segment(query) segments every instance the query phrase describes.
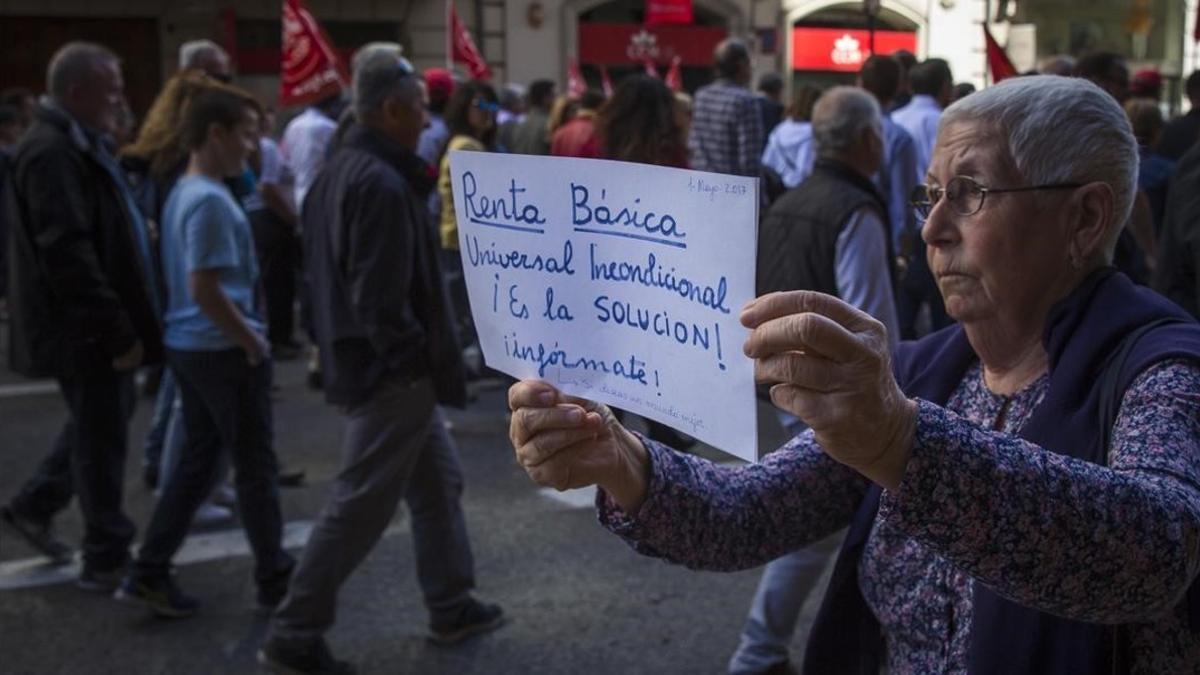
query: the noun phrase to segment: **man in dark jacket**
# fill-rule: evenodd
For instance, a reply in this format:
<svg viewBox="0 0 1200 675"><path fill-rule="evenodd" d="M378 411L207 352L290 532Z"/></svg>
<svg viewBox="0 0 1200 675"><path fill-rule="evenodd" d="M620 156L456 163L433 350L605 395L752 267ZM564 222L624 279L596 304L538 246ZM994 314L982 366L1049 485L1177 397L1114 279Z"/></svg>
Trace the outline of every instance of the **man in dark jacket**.
<svg viewBox="0 0 1200 675"><path fill-rule="evenodd" d="M258 660L285 672L348 673L353 666L333 659L322 635L333 625L338 588L378 541L402 497L410 507L419 581L430 616L430 640L448 645L501 624L501 608L473 599L474 567L460 501L463 481L455 447L445 428L438 402L462 406L465 401L464 371L439 264L438 245L426 216L425 199L431 186L424 162L414 153L426 118L423 82L395 51L380 46L375 53L355 57L354 104L357 123L347 131L307 196L302 215L306 261L313 302L313 331L319 347L327 400L347 413L342 462L329 502L316 525L292 579L288 594L275 614Z"/></svg>
<svg viewBox="0 0 1200 675"><path fill-rule="evenodd" d="M124 569L135 527L122 511L122 484L128 420L133 402L133 370L141 364L161 359L161 336L147 230L107 143L116 128L122 101L123 82L118 58L102 46L86 43L69 43L55 54L48 67L47 96L39 105L34 123L14 152L8 202L13 247L10 272L11 368L27 376L56 377L69 410L69 418L50 455L2 513L3 521L48 555L61 559L69 550L50 533L51 518L77 493L86 525L80 586L91 591L112 591Z"/></svg>
<svg viewBox="0 0 1200 675"><path fill-rule="evenodd" d="M1200 318L1200 189L1200 143L1184 154L1178 165L1170 185L1159 247L1159 254L1152 285L1158 291L1179 305L1195 317Z"/></svg>

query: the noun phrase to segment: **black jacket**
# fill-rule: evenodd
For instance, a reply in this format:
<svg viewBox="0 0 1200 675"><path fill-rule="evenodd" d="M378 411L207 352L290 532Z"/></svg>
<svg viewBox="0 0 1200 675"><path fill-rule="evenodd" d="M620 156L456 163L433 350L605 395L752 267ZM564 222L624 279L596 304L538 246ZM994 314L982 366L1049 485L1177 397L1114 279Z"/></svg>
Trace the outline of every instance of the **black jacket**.
<svg viewBox="0 0 1200 675"><path fill-rule="evenodd" d="M1159 237L1159 255L1153 281L1153 288L1178 304L1195 317L1200 318L1200 145L1196 145L1184 155L1177 167L1169 188L1163 224Z"/></svg>
<svg viewBox="0 0 1200 675"><path fill-rule="evenodd" d="M329 403L352 405L364 401L385 377L433 378L440 403L461 406L466 402L465 375L458 338L439 263L439 248L424 205L432 184L425 164L417 155L367 127L356 125L348 131L305 197L302 216L306 265L312 305L313 332L320 349L324 387Z"/></svg>
<svg viewBox="0 0 1200 675"><path fill-rule="evenodd" d="M852 214L864 207L874 209L883 225L889 264L894 260L891 250L891 236L887 222L887 211L872 182L843 165L830 160L820 159L814 163L813 172L802 183L779 198L771 207L761 225L758 240L757 294L781 291L811 290L837 296L836 261L836 246L838 238Z"/></svg>
<svg viewBox="0 0 1200 675"><path fill-rule="evenodd" d="M161 330L138 251L134 231L117 183L100 162L94 142L61 111L40 106L35 121L14 152L6 196L10 244L9 292L11 320L10 368L27 376L67 376L111 370L111 361L142 341L147 363L161 360Z"/></svg>

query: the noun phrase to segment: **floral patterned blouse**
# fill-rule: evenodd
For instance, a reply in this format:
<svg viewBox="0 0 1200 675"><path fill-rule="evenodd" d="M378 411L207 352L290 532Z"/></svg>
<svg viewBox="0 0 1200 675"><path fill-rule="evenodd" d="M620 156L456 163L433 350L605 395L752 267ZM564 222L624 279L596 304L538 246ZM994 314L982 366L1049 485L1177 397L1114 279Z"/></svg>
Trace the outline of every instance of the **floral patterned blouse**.
<svg viewBox="0 0 1200 675"><path fill-rule="evenodd" d="M885 492L859 568L860 589L884 631L889 673L966 673L975 580L1001 594L1037 609L1092 622L1128 624L1134 673L1200 673L1200 631L1191 631L1181 601L1200 567L1200 365L1174 359L1152 366L1136 378L1124 395L1112 437L1109 468L1052 453L1015 436L1046 393L1046 375L1010 398L993 394L984 385L982 367L973 365L944 408L920 400L915 444L899 489ZM757 464L738 467L719 466L645 440L652 468L647 497L635 518L628 515L601 489L596 503L601 523L643 553L700 570L736 570L758 566L848 526L869 484L865 478L826 456L807 431Z"/></svg>

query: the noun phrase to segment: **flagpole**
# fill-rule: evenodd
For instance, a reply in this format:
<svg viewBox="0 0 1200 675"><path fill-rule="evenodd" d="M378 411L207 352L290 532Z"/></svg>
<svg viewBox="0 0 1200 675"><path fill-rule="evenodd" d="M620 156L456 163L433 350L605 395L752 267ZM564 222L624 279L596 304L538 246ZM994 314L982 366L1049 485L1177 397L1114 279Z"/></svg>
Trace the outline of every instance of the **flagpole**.
<svg viewBox="0 0 1200 675"><path fill-rule="evenodd" d="M986 43L985 42L984 57L984 69L982 81L985 88L988 86L988 81L990 69L988 59L988 52ZM990 0L984 0L984 10L983 25L986 33L990 22L991 5ZM993 72L991 78L993 85L995 82L995 77Z"/></svg>
<svg viewBox="0 0 1200 675"><path fill-rule="evenodd" d="M452 0L445 0L446 45L446 69L453 73L452 50L452 32L453 28L451 15L452 9Z"/></svg>

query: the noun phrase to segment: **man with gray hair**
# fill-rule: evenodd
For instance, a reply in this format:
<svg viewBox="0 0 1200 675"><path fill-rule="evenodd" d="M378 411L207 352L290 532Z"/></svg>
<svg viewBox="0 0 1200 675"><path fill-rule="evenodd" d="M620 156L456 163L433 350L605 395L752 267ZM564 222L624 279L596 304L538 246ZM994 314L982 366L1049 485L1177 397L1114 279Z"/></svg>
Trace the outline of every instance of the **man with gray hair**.
<svg viewBox="0 0 1200 675"><path fill-rule="evenodd" d="M349 673L353 666L334 659L322 635L333 625L338 589L379 540L402 498L409 504L419 581L430 617L430 641L447 646L500 625L504 616L500 607L473 599L474 565L460 501L464 483L454 444L446 430L439 404L465 405L466 397L464 368L440 269L438 244L424 202L431 185L425 163L415 153L426 119L424 83L403 57L357 59L353 85L354 125L348 129L312 187L302 218L313 305L313 331L320 353L326 399L347 414L342 460L329 503L321 514L259 654L259 661L283 673Z"/></svg>
<svg viewBox="0 0 1200 675"><path fill-rule="evenodd" d="M762 117L756 96L748 89L752 76L752 70L749 47L742 40L730 38L721 42L714 51L714 65L718 80L699 89L694 98L692 124L689 131L688 144L691 168L698 170L757 177L761 166L760 159L765 143Z"/></svg>
<svg viewBox="0 0 1200 675"><path fill-rule="evenodd" d="M178 66L180 71L189 70L199 70L222 82L228 83L232 80L230 59L225 50L209 39L199 39L186 42L180 46Z"/></svg>
<svg viewBox="0 0 1200 675"><path fill-rule="evenodd" d="M894 348L899 333L893 294L893 257L887 207L871 178L879 169L884 149L880 106L872 95L859 88L842 86L825 91L813 109L812 128L817 155L811 175L773 204L760 227L757 294L781 291L814 290L833 295L875 317L885 325ZM738 647L728 666L730 674L786 672L789 660L788 647L804 601L816 585L828 559L841 540L840 533L775 560L766 567L755 596ZM791 436L803 432L803 424L783 412L779 417Z"/></svg>
<svg viewBox="0 0 1200 675"><path fill-rule="evenodd" d="M31 377L56 377L70 415L51 452L15 498L0 511L1 520L43 553L64 560L70 549L52 536L51 520L77 494L85 525L80 588L110 593L122 576L136 528L122 510L122 497L128 421L133 405L133 371L140 365L161 358L161 333L148 231L108 143L117 130L124 98L120 61L113 52L95 43L71 42L54 53L47 70L47 95L36 110L35 122L15 149L8 212L11 218L11 369Z"/></svg>

